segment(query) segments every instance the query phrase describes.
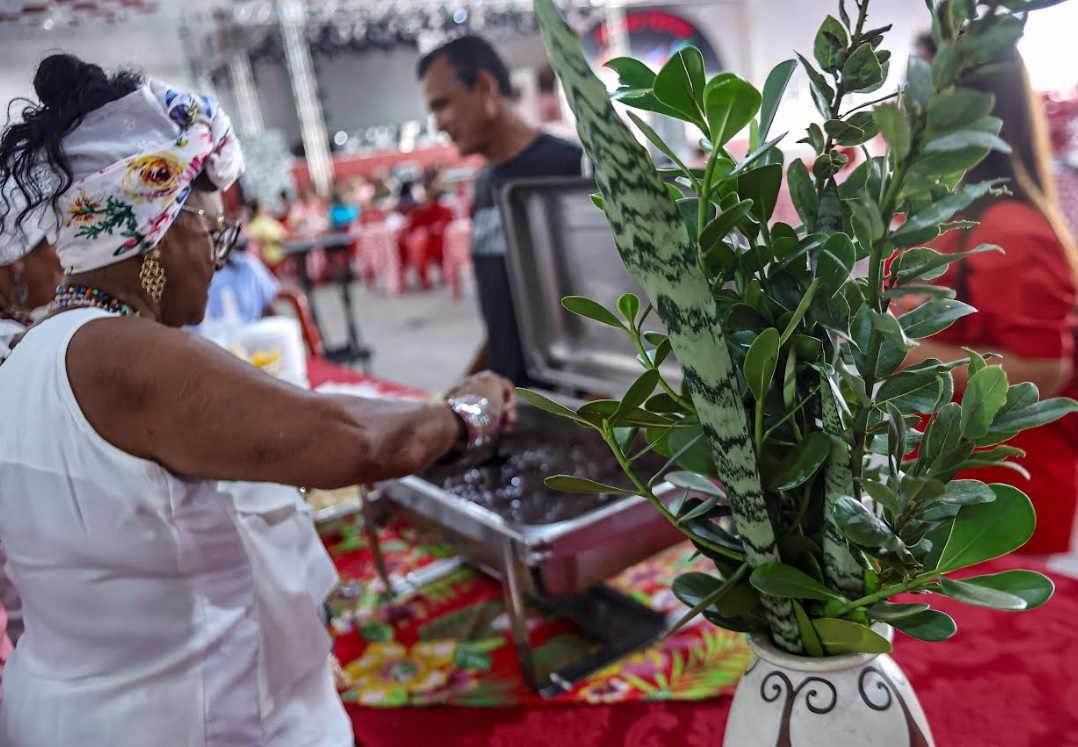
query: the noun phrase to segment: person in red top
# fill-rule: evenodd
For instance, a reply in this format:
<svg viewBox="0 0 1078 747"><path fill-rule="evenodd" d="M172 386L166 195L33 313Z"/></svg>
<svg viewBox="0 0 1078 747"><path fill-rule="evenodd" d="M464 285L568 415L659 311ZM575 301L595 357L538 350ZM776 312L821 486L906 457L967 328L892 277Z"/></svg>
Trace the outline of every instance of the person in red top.
<svg viewBox="0 0 1078 747"><path fill-rule="evenodd" d="M1045 119L1018 52L1011 52L998 72L962 84L995 95L995 115L1003 120L1002 137L1013 148L1010 154L994 152L964 177L967 184L1006 177L1010 196L992 196L975 205L962 217L980 222L974 229L946 232L931 248L946 253L965 251L983 244L998 244L1005 252L984 252L954 264L939 282L955 290L958 298L979 310L913 349L906 364L933 358L952 360L965 357L964 346L985 353L999 353L1010 383L1031 382L1039 388L1041 397L1078 396L1078 381L1075 376L1076 288L1078 261L1074 243L1061 217L1055 198ZM1078 416L1072 416L1021 434L1008 443L1024 450L1026 455L1015 460L1030 472L1030 481L1008 468L987 468L971 471L966 477L1014 485L1029 495L1037 511L1037 531L1020 552L1043 555L1069 551L1078 503ZM967 381L965 369L954 371L956 388L961 393Z"/></svg>

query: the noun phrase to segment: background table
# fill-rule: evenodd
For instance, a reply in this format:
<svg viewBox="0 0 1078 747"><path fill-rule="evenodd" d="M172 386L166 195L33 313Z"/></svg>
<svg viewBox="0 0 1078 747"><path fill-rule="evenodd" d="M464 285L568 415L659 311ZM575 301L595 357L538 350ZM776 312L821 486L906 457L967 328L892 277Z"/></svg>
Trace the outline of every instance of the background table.
<svg viewBox="0 0 1078 747"><path fill-rule="evenodd" d="M1049 572L1058 587L1051 602L1032 612L1010 613L970 607L933 595L933 606L950 613L958 623L958 634L949 641L934 644L919 642L896 633L894 657L908 675L927 714L938 747L1078 747L1078 580ZM406 747L432 745L446 747L720 747L730 704L729 697L694 703L632 703L627 705L507 708L439 708L375 709L346 704L362 747ZM308 371L314 386L328 381L361 382L371 379L353 371L314 363ZM1038 563L1005 557L970 570L967 576L991 573L1018 567L1041 569Z"/></svg>

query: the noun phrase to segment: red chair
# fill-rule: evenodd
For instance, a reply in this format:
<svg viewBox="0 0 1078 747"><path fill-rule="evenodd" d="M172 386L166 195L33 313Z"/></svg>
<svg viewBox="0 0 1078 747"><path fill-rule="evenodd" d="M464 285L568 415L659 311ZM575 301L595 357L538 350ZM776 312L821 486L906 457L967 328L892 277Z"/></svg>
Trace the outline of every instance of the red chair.
<svg viewBox="0 0 1078 747"><path fill-rule="evenodd" d="M275 299L275 305L287 306L300 325L302 334L309 358L321 358L325 355L322 337L318 328L314 321L306 295L299 290L288 288L281 288Z"/></svg>

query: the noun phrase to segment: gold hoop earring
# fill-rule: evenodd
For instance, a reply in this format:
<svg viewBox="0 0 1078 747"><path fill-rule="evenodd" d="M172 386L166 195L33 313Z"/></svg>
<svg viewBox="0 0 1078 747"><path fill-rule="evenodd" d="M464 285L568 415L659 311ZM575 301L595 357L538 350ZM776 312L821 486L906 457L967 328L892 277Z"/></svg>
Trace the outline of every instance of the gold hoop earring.
<svg viewBox="0 0 1078 747"><path fill-rule="evenodd" d="M145 255L139 275L142 286L153 302L159 304L162 300L166 284L166 272L154 253Z"/></svg>

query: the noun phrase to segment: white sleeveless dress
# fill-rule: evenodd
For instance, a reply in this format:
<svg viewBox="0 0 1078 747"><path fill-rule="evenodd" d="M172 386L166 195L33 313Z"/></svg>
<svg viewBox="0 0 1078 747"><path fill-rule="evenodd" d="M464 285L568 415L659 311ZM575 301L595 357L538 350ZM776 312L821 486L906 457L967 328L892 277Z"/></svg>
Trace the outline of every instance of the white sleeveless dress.
<svg viewBox="0 0 1078 747"><path fill-rule="evenodd" d="M295 497L271 496L265 512L252 511L252 486L225 486L180 478L155 463L133 457L107 443L93 430L77 403L67 378L66 355L70 339L85 322L109 316L101 310L87 309L61 313L32 329L0 368L0 540L8 556L5 570L21 596L25 630L4 670L0 720L0 747L350 747L354 740L327 666L328 640L318 621L317 596L309 582L328 583L318 561L311 561L310 531L304 536Z"/></svg>

